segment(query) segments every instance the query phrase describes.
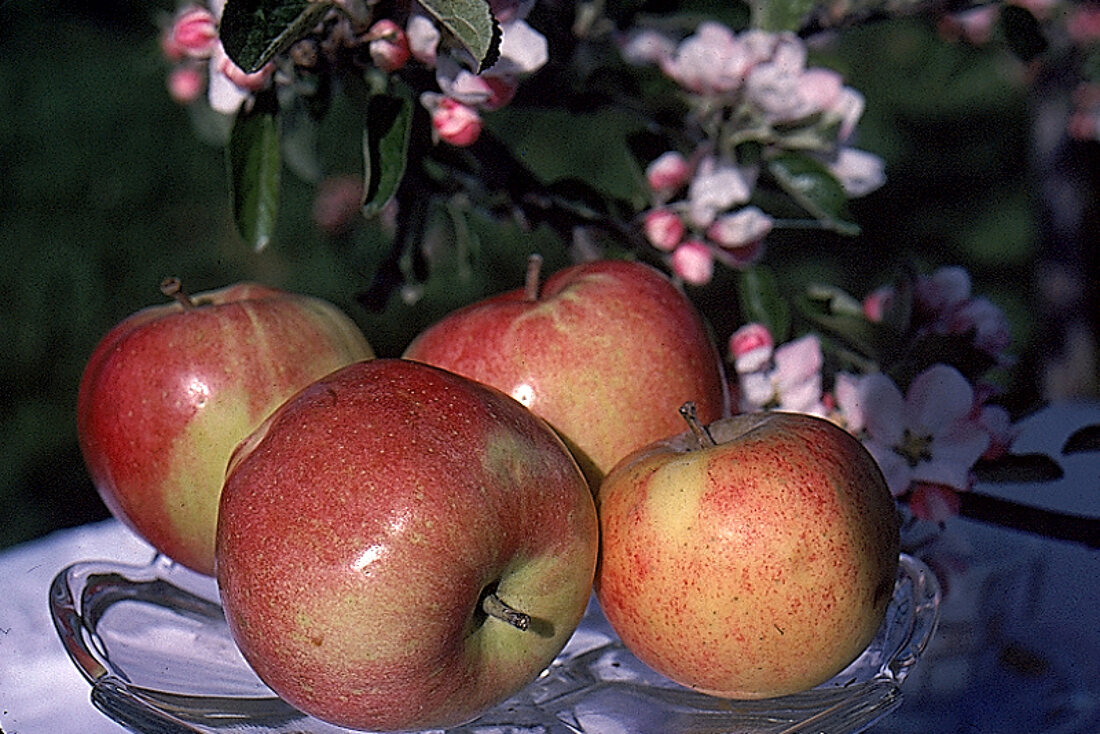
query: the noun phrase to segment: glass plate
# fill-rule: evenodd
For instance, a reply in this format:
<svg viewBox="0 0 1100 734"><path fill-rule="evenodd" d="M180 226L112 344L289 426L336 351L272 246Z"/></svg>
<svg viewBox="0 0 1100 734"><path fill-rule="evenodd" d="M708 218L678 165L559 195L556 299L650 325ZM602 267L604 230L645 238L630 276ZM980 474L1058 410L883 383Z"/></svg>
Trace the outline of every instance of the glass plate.
<svg viewBox="0 0 1100 734"><path fill-rule="evenodd" d="M57 574L50 589L51 616L67 653L92 685L91 701L110 718L133 731L147 733L335 734L348 731L308 717L281 700L256 677L239 653L227 629L213 581L157 556L147 567L93 561L76 563ZM939 616L940 589L934 574L917 559L901 554L897 584L884 623L868 648L845 671L810 692L760 701L740 702L707 696L681 687L649 669L623 647L592 600L578 629L556 661L527 687L477 720L449 731L470 733L705 734L849 733L862 731L901 704L900 685L933 636Z"/></svg>

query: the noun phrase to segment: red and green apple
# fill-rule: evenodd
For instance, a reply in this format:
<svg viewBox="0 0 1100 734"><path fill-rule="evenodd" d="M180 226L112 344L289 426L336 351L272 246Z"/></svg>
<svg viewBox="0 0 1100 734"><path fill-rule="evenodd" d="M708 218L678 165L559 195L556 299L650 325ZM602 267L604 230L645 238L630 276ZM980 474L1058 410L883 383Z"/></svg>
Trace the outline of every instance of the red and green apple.
<svg viewBox="0 0 1100 734"><path fill-rule="evenodd" d="M433 729L466 723L519 690L550 664L574 632L589 599L598 550L598 528L593 499L584 476L564 444L546 423L499 390L432 366L399 359L379 359L351 365L313 383L284 404L235 451L222 493L217 534L217 577L228 624L241 652L260 678L289 703L322 720L351 728L383 731Z"/></svg>
<svg viewBox="0 0 1100 734"><path fill-rule="evenodd" d="M899 559L899 530L895 504L877 465L857 439L831 422L804 414L771 412L734 416L705 426L684 407L692 431L655 443L627 457L609 473L596 495L601 531L601 553L595 588L603 612L626 646L643 662L676 682L708 694L735 699L767 698L808 690L840 672L864 650L880 627L893 592Z"/></svg>
<svg viewBox="0 0 1100 734"><path fill-rule="evenodd" d="M167 279L162 289L173 301L140 310L117 324L99 341L82 374L77 403L78 440L92 480L109 510L166 556L202 574L213 575L217 504L228 459L234 447L286 398L314 380L352 362L373 357L372 349L355 323L334 305L316 298L245 282L188 297L175 279Z"/></svg>
<svg viewBox="0 0 1100 734"><path fill-rule="evenodd" d="M684 401L694 401L703 420L712 421L727 413L728 397L721 361L699 313L681 290L655 268L636 262L609 260L586 263L562 269L540 284L536 255L525 287L459 309L423 331L408 345L403 357L436 365L501 389L550 423L568 443L595 489L603 475L624 455L651 442L681 432L683 424L675 412Z"/></svg>

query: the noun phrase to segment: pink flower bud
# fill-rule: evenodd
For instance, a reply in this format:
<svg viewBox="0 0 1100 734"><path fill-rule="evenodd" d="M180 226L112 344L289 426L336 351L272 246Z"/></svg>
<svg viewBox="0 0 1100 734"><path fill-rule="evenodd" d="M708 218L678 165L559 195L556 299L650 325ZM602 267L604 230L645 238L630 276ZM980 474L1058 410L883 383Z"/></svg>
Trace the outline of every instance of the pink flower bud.
<svg viewBox="0 0 1100 734"><path fill-rule="evenodd" d="M937 523L941 523L958 514L961 504L960 499L956 491L946 485L923 482L914 482L911 486L911 493L909 499L909 506L914 516L920 519Z"/></svg>
<svg viewBox="0 0 1100 734"><path fill-rule="evenodd" d="M724 248L740 248L758 242L766 237L772 229L775 220L758 208L750 206L733 213L720 216L713 221L707 230L707 237Z"/></svg>
<svg viewBox="0 0 1100 734"><path fill-rule="evenodd" d="M774 343L773 338L767 327L760 323L752 322L743 326L733 333L729 340L729 353L735 363L735 369L738 374L744 374L758 371L768 366L772 356Z"/></svg>
<svg viewBox="0 0 1100 734"><path fill-rule="evenodd" d="M226 55L223 55L217 69L231 82L238 88L251 92L259 91L267 86L274 73L274 63L270 62L256 72L248 73L243 70Z"/></svg>
<svg viewBox="0 0 1100 734"><path fill-rule="evenodd" d="M369 41L368 50L374 65L385 73L391 73L400 69L405 65L411 56L411 52L407 35L396 23L388 19L384 19L375 23L364 37Z"/></svg>
<svg viewBox="0 0 1100 734"><path fill-rule="evenodd" d="M666 252L672 252L680 243L686 231L682 220L676 213L668 209L651 209L644 218L643 228L647 240L656 248Z"/></svg>
<svg viewBox="0 0 1100 734"><path fill-rule="evenodd" d="M1072 9L1066 21L1066 30L1071 39L1078 45L1087 45L1100 40L1100 8L1094 4L1081 4Z"/></svg>
<svg viewBox="0 0 1100 734"><path fill-rule="evenodd" d="M653 192L661 194L670 194L683 186L691 176L691 166L683 155L674 151L670 151L661 155L648 165L645 173L648 185Z"/></svg>
<svg viewBox="0 0 1100 734"><path fill-rule="evenodd" d="M690 240L680 245L673 253L671 259L672 268L675 274L687 283L695 285L704 285L712 280L714 267L714 257L709 248L703 243L697 240Z"/></svg>
<svg viewBox="0 0 1100 734"><path fill-rule="evenodd" d="M211 11L204 7L196 6L189 6L178 13L171 28L169 37L165 46L174 52L194 58L207 58L212 54L218 37L216 21Z"/></svg>
<svg viewBox="0 0 1100 734"><path fill-rule="evenodd" d="M502 108L514 99L518 86L516 80L511 77L486 74L483 78L490 93L488 99L481 103L482 108L490 111Z"/></svg>
<svg viewBox="0 0 1100 734"><path fill-rule="evenodd" d="M406 31L411 53L417 60L426 66L433 68L436 64L436 56L438 45L441 39L441 33L430 18L422 14L413 14L409 19L406 26Z"/></svg>
<svg viewBox="0 0 1100 734"><path fill-rule="evenodd" d="M864 299L862 305L862 310L864 315L867 320L875 323L879 323L884 319L886 311L889 308L894 297L894 289L890 286L883 286L867 295Z"/></svg>
<svg viewBox="0 0 1100 734"><path fill-rule="evenodd" d="M479 136L482 128L482 121L477 111L471 107L451 98L443 97L432 112L432 121L433 127L441 140L455 146L462 147L468 146L475 142Z"/></svg>
<svg viewBox="0 0 1100 734"><path fill-rule="evenodd" d="M196 100L204 92L206 80L205 74L199 69L193 66L181 65L171 70L168 75L167 85L170 96L177 103L186 105Z"/></svg>

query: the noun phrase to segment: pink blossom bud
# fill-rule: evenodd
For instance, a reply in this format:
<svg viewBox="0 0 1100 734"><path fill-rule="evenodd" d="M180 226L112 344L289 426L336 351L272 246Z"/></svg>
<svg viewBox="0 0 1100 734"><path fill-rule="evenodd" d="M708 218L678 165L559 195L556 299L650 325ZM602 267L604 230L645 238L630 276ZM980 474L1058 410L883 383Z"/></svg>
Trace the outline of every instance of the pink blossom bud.
<svg viewBox="0 0 1100 734"><path fill-rule="evenodd" d="M961 506L960 498L955 490L945 485L923 482L914 482L911 486L911 493L909 499L909 506L914 516L920 519L932 522L941 523L958 514Z"/></svg>
<svg viewBox="0 0 1100 734"><path fill-rule="evenodd" d="M207 58L212 54L218 38L216 20L208 8L197 6L190 6L180 11L175 18L170 33L170 38L166 45L176 52L194 58Z"/></svg>
<svg viewBox="0 0 1100 734"><path fill-rule="evenodd" d="M500 109L508 104L515 96L518 86L517 82L513 77L485 74L484 81L489 91L489 97L480 104L482 108L489 111Z"/></svg>
<svg viewBox="0 0 1100 734"><path fill-rule="evenodd" d="M188 65L181 65L171 70L168 75L167 85L170 96L177 103L186 105L196 100L204 92L206 80L205 74L198 68Z"/></svg>
<svg viewBox="0 0 1100 734"><path fill-rule="evenodd" d="M720 216L714 220L708 228L706 233L708 238L723 247L730 248L740 248L762 240L769 234L773 226L774 219L758 208L749 206L733 213Z"/></svg>
<svg viewBox="0 0 1100 734"><path fill-rule="evenodd" d="M375 23L364 37L369 41L368 50L374 65L385 73L391 73L398 70L404 66L410 58L411 52L407 35L396 23L388 19L384 19Z"/></svg>
<svg viewBox="0 0 1100 734"><path fill-rule="evenodd" d="M653 192L660 194L671 194L684 185L692 175L691 167L687 159L681 154L675 151L668 151L654 160L647 166L645 174L648 185Z"/></svg>
<svg viewBox="0 0 1100 734"><path fill-rule="evenodd" d="M697 240L689 240L676 248L671 257L672 271L685 282L695 285L705 285L713 278L714 258L710 249L703 243Z"/></svg>
<svg viewBox="0 0 1100 734"><path fill-rule="evenodd" d="M452 145L460 147L468 146L475 142L480 135L482 127L482 121L477 111L471 107L451 98L443 97L431 114L433 127L440 139Z"/></svg>
<svg viewBox="0 0 1100 734"><path fill-rule="evenodd" d="M240 89L252 92L258 91L266 87L274 73L274 62L269 62L257 72L248 73L243 70L226 55L221 57L218 69L227 79Z"/></svg>
<svg viewBox="0 0 1100 734"><path fill-rule="evenodd" d="M1002 407L995 405L986 405L979 408L978 424L989 433L991 443L981 458L985 460L995 460L1007 454L1018 434L1018 429L1012 424L1009 412Z"/></svg>
<svg viewBox="0 0 1100 734"><path fill-rule="evenodd" d="M759 371L768 366L772 357L774 344L772 335L766 326L760 323L753 322L744 325L732 334L729 340L729 353L735 364L735 369L738 374L745 374Z"/></svg>
<svg viewBox="0 0 1100 734"><path fill-rule="evenodd" d="M884 162L881 158L868 152L847 147L842 147L838 149L835 159L828 166L830 173L839 181L848 197L862 197L881 187L885 182Z"/></svg>
<svg viewBox="0 0 1100 734"><path fill-rule="evenodd" d="M886 311L890 306L895 294L893 287L889 286L883 286L867 295L864 299L862 305L862 310L866 320L876 323L880 323L884 319Z"/></svg>
<svg viewBox="0 0 1100 734"><path fill-rule="evenodd" d="M672 252L682 240L685 232L685 228L682 219L674 212L665 208L649 210L644 219L643 227L646 238L655 248L668 252Z"/></svg>
<svg viewBox="0 0 1100 734"><path fill-rule="evenodd" d="M436 53L441 37L441 33L432 20L422 14L415 14L409 17L406 27L406 31L411 54L420 62L426 66L433 68L436 64Z"/></svg>

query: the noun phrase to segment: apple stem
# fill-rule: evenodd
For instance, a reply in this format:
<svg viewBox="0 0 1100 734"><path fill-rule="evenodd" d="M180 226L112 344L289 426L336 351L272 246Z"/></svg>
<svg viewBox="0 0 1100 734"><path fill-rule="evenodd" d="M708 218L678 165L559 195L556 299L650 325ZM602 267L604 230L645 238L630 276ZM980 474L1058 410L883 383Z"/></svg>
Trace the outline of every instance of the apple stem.
<svg viewBox="0 0 1100 734"><path fill-rule="evenodd" d="M503 621L522 631L528 630L531 623L530 616L513 608L503 601L494 593L485 594L482 601L482 609L489 616Z"/></svg>
<svg viewBox="0 0 1100 734"><path fill-rule="evenodd" d="M681 415L687 423L692 432L695 436L697 441L701 447L712 447L717 445L709 431L698 419L696 404L692 401L687 401L678 409Z"/></svg>
<svg viewBox="0 0 1100 734"><path fill-rule="evenodd" d="M167 277L160 283L160 290L165 296L173 298L182 305L185 310L191 310L196 308L196 304L186 292L183 288L181 280L177 277Z"/></svg>
<svg viewBox="0 0 1100 734"><path fill-rule="evenodd" d="M534 253L528 257L525 284L525 300L532 302L537 301L539 297L541 269L543 261L542 255Z"/></svg>

